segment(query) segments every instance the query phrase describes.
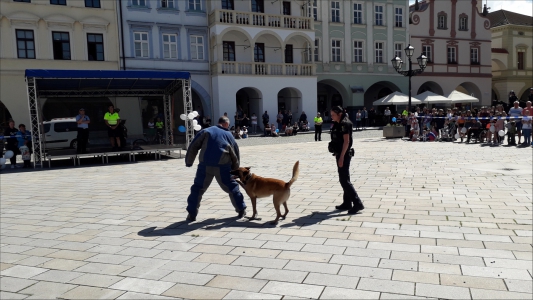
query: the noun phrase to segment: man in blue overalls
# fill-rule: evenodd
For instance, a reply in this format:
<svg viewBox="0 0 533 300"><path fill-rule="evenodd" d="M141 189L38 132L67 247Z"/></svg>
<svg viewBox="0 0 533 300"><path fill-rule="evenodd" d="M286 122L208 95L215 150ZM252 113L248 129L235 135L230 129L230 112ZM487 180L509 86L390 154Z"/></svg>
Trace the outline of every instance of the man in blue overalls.
<svg viewBox="0 0 533 300"><path fill-rule="evenodd" d="M246 206L243 196L239 190L239 186L237 182L233 180L230 171L238 168L240 163L240 158L238 146L233 136L229 130L230 120L226 117L221 117L218 122L218 126L214 126L201 130L195 137L187 150L185 161L187 167L191 167L200 149L199 163L194 183L191 188L191 193L187 200L188 203L187 210L189 214L186 221L195 221L202 197L212 181L215 178L223 190L228 193L232 203L238 213L238 218L243 218L246 214Z"/></svg>

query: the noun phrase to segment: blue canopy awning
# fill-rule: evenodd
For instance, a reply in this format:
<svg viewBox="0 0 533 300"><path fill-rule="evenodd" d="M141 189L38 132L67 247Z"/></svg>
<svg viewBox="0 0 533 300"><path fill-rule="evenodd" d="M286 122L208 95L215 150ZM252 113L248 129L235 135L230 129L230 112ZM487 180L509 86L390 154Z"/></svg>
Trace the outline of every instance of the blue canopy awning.
<svg viewBox="0 0 533 300"><path fill-rule="evenodd" d="M182 85L178 84L183 80L190 80L190 72L140 71L134 70L130 71L116 70L51 70L27 69L24 74L28 78L35 78L39 96L133 96L170 94L174 92Z"/></svg>

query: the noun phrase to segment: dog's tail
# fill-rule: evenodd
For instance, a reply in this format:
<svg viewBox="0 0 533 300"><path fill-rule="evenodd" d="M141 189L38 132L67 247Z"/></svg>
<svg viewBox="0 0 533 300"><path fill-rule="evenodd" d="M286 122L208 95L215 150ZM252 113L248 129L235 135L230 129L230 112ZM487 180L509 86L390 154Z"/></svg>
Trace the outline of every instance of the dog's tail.
<svg viewBox="0 0 533 300"><path fill-rule="evenodd" d="M294 165L293 170L293 174L291 179L287 184L286 182L286 186L290 188L292 184L296 181L299 175L299 161L297 161Z"/></svg>

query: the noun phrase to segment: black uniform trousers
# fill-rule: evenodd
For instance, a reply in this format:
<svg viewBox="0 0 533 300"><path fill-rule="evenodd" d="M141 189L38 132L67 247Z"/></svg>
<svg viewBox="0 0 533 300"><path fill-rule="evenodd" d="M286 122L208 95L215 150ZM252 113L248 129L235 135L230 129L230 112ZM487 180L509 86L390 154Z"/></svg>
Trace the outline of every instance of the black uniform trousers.
<svg viewBox="0 0 533 300"><path fill-rule="evenodd" d="M342 167L338 167L338 162L341 154L336 154L336 159L339 177L339 181L343 189L343 205L345 206L362 207L363 205L353 185L350 180L350 175L349 170L352 157L348 154L345 155Z"/></svg>
<svg viewBox="0 0 533 300"><path fill-rule="evenodd" d="M86 153L86 148L88 143L89 135L89 129L79 128L78 127L77 142L77 154L81 154Z"/></svg>
<svg viewBox="0 0 533 300"><path fill-rule="evenodd" d="M315 125L315 141L321 141L322 126L321 125L319 126Z"/></svg>

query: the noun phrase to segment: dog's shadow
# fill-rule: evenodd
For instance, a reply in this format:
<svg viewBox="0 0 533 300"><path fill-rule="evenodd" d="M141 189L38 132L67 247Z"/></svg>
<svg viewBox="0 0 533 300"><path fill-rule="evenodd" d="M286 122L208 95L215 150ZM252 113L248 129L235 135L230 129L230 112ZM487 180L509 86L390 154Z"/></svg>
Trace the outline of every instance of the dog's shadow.
<svg viewBox="0 0 533 300"><path fill-rule="evenodd" d="M211 218L196 222L190 223L186 221L182 221L171 224L165 228L149 227L138 232L138 236L149 237L171 236L184 235L197 230L216 230L224 228L230 228L234 227L243 228L280 228L303 227L317 224L328 219L341 216L340 211L333 211L331 212L312 212L311 214L294 219L289 223L284 223L283 219L276 225L271 225L269 221L264 222L252 221L246 218L240 220L235 217L233 217L218 219Z"/></svg>

